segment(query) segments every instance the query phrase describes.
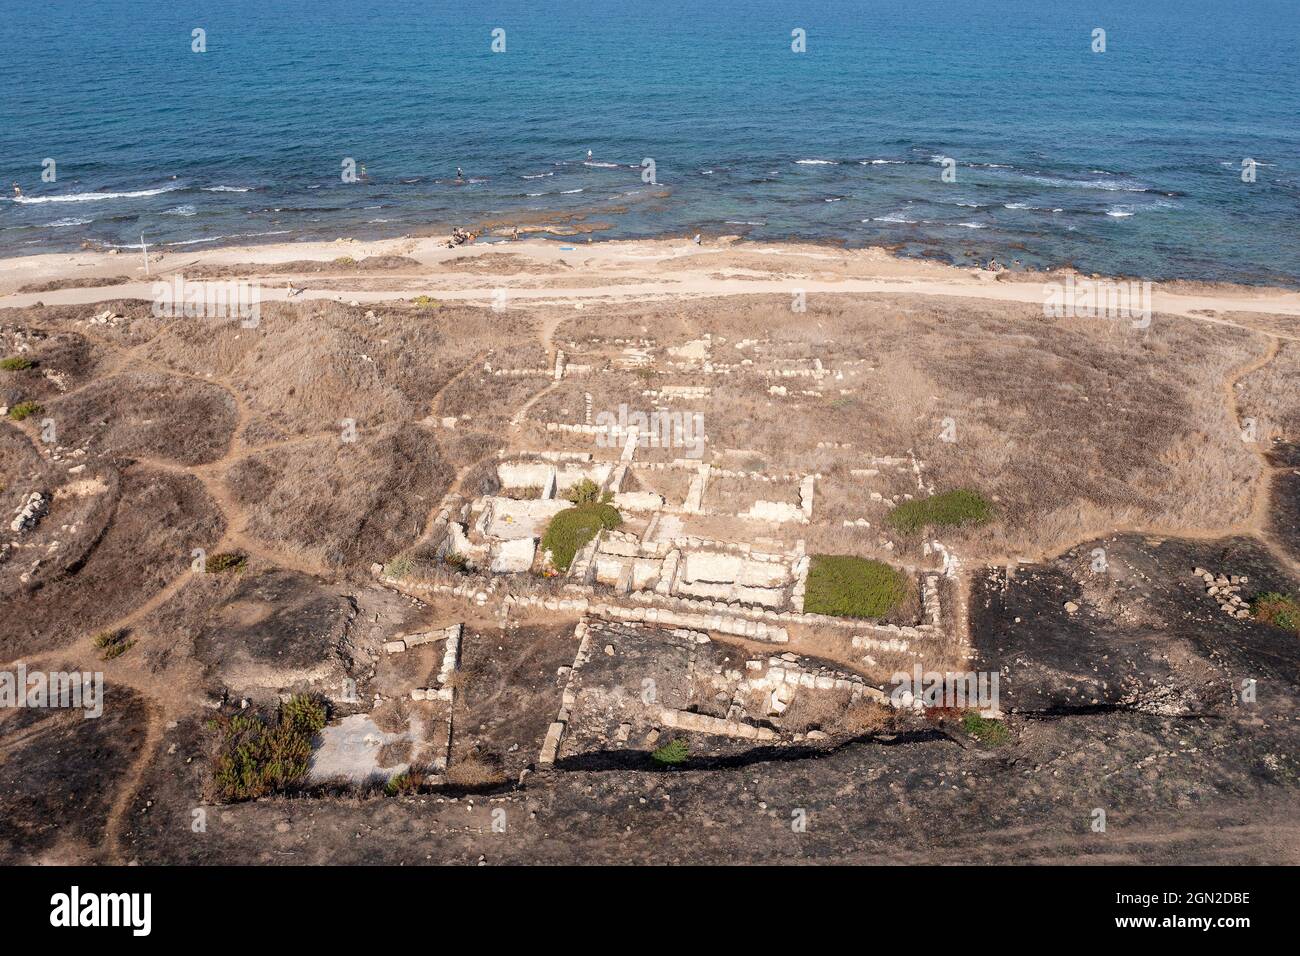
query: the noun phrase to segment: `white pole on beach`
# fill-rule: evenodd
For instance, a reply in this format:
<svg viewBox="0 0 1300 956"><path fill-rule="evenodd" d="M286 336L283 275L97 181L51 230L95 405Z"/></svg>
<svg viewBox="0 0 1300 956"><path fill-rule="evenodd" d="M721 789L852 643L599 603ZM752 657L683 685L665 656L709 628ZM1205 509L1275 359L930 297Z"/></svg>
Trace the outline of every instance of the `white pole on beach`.
<svg viewBox="0 0 1300 956"><path fill-rule="evenodd" d="M140 235L141 240L142 252L144 260L144 265L146 276L150 275L149 263L147 251L143 234Z"/></svg>

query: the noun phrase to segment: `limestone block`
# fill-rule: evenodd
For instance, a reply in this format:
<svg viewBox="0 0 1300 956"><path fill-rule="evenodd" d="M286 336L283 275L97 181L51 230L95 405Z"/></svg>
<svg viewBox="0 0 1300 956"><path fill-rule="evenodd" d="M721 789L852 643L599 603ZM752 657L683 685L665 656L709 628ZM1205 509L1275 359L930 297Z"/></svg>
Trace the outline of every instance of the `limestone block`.
<svg viewBox="0 0 1300 956"><path fill-rule="evenodd" d="M528 571L533 564L538 538L530 536L493 543L490 567L491 573L519 573Z"/></svg>

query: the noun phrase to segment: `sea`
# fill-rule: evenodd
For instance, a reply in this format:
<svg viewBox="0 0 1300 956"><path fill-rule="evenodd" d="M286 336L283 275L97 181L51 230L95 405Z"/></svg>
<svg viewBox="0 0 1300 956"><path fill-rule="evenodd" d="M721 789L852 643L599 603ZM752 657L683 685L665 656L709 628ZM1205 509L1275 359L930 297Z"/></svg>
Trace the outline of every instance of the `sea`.
<svg viewBox="0 0 1300 956"><path fill-rule="evenodd" d="M195 249L220 245L439 234L457 225L572 241L695 235L885 247L903 256L966 264L989 261L1150 278L1300 285L1300 2L1296 0L727 0L202 0L0 0L0 255L28 255L93 247Z"/></svg>

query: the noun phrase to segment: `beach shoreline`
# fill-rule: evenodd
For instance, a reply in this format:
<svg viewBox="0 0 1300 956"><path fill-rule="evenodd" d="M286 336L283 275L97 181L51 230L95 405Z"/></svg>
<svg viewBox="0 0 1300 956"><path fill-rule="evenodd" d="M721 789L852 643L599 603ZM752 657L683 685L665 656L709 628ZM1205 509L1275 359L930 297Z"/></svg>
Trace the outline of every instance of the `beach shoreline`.
<svg viewBox="0 0 1300 956"><path fill-rule="evenodd" d="M747 242L731 236L694 243L687 239L626 240L574 243L544 239L481 241L450 247L444 236L366 241L342 238L329 242L294 242L223 246L185 252L149 253L148 273L142 253L50 253L0 259L0 308L84 304L123 299L152 299L156 281L186 275L195 280L243 280L258 283L262 300L321 299L362 303L408 299L420 296L488 305L498 296L538 304L692 299L736 295L779 294L896 293L1043 304L1049 291L1071 281L1121 284L1138 282L1129 277L1086 276L1073 270L997 272L896 256L880 247L853 249L812 242ZM1300 291L1284 287L1176 280L1149 283L1149 305L1153 311L1214 322L1233 312L1278 316L1280 338L1300 338Z"/></svg>

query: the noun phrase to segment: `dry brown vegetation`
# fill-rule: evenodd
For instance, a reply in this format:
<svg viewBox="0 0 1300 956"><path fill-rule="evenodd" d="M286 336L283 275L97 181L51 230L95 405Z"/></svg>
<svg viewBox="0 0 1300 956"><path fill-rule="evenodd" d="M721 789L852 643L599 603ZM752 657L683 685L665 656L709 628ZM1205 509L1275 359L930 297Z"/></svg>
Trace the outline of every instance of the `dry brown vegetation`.
<svg viewBox="0 0 1300 956"><path fill-rule="evenodd" d="M131 277L123 275L115 276L68 278L25 284L16 289L18 293L39 293L71 288L96 288L128 283L132 281Z"/></svg>
<svg viewBox="0 0 1300 956"><path fill-rule="evenodd" d="M371 432L361 432L355 442L342 441L336 434L255 453L235 463L226 478L232 496L249 517L248 532L273 547L283 547L336 569L362 569L374 561L383 561L420 536L428 513L446 492L453 471L444 461L431 431L414 425L385 425Z"/></svg>
<svg viewBox="0 0 1300 956"><path fill-rule="evenodd" d="M1300 342L1284 341L1279 344L1277 354L1267 364L1243 377L1236 392L1243 418L1255 418L1259 441L1266 443L1275 438L1294 440L1300 437Z"/></svg>
<svg viewBox="0 0 1300 956"><path fill-rule="evenodd" d="M494 756L477 753L471 753L448 765L445 776L446 781L453 786L468 789L488 788L503 785L508 779L501 767L499 759Z"/></svg>
<svg viewBox="0 0 1300 956"><path fill-rule="evenodd" d="M146 372L136 372L97 380L68 397L49 403L49 417L54 420L61 444L86 448L88 452L113 456L158 458L190 466L210 462L224 456L238 417L232 398L223 388L197 379Z"/></svg>
<svg viewBox="0 0 1300 956"><path fill-rule="evenodd" d="M811 730L819 730L829 734L857 736L886 732L893 727L896 716L892 708L866 699L851 700L848 692L833 691L811 692L805 690L797 693L781 719L783 730L795 733L806 733Z"/></svg>
<svg viewBox="0 0 1300 956"><path fill-rule="evenodd" d="M806 314L794 315L786 298L756 296L661 307L611 308L599 317L571 317L559 327L556 338L639 336L651 326L659 342L684 341L712 332L714 361L735 362L741 339L771 340L744 352L756 361L750 370L712 378L713 397L699 401L712 447L749 449L780 470L805 470L859 462L871 455L903 455L914 449L936 491L971 486L996 502L1001 519L990 527L950 536L963 546L992 554L1059 549L1086 534L1118 525L1187 528L1228 526L1247 517L1258 464L1241 442L1225 401L1224 382L1230 373L1264 351L1264 341L1242 330L1156 316L1148 330L1100 320L1046 320L1035 307L951 299L868 296L811 297ZM770 379L759 374L766 357L816 357L843 377ZM851 508L852 496L831 503L847 518L872 514ZM944 419L953 419L956 442L940 440ZM817 442L849 442L852 450L817 450ZM901 493L900 480L883 472L891 493ZM772 383L788 387L786 398L767 394ZM822 392L820 397L795 395L803 389Z"/></svg>
<svg viewBox="0 0 1300 956"><path fill-rule="evenodd" d="M19 586L4 596L5 613L0 616L0 657L7 659L59 646L79 637L94 635L134 609L188 569L192 548L208 548L219 539L224 524L219 511L205 495L197 478L132 468L122 476L120 492L104 491L97 516L87 520L81 535L65 547L69 554L78 555L70 565L51 567L40 588ZM59 520L53 512L46 520Z"/></svg>
<svg viewBox="0 0 1300 956"><path fill-rule="evenodd" d="M345 254L329 260L295 260L277 263L263 264L244 263L227 265L207 265L189 266L177 271L189 279L213 279L267 275L332 274L343 275L361 272L409 271L418 272L421 268L421 263L408 257L393 255L370 256L357 260Z"/></svg>
<svg viewBox="0 0 1300 956"><path fill-rule="evenodd" d="M265 304L257 329L244 329L236 322L177 321L149 344L148 354L157 363L195 374L231 381L253 416L287 434L308 434L336 428L342 418L351 418L363 425L419 420L429 414L432 401L444 384L493 344L505 345L529 334L526 320L486 309L445 307L428 313L395 306L373 310L346 307L338 303L314 300L296 306ZM374 311L375 319L366 319L364 311Z"/></svg>

